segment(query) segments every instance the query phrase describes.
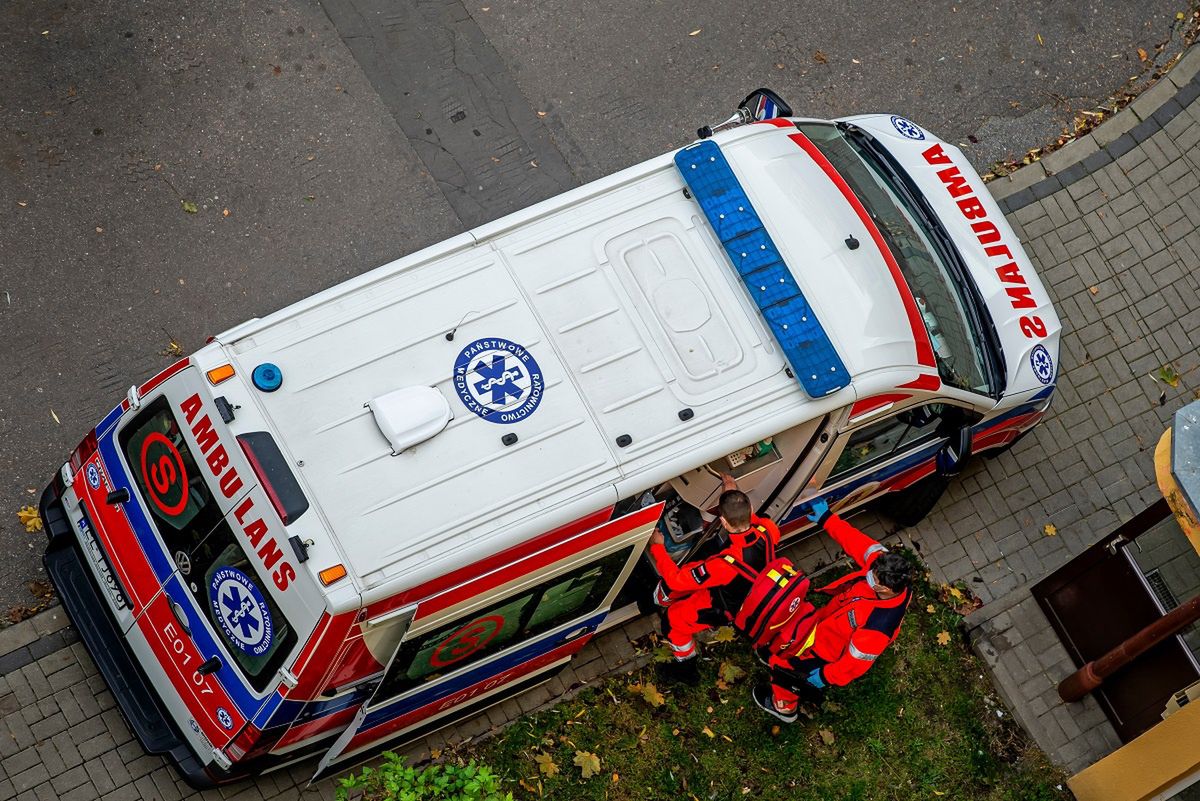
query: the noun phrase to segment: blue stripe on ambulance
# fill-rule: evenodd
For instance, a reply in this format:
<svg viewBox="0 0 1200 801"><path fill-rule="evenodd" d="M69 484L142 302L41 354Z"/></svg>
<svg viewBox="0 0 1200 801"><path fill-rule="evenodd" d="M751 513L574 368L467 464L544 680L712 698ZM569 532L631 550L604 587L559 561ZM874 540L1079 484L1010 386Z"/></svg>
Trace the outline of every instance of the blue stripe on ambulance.
<svg viewBox="0 0 1200 801"><path fill-rule="evenodd" d="M192 595L184 589L175 572L175 564L169 560L149 521L138 503L125 503L122 507L145 556L160 584L177 589L172 598L178 598L180 593L186 596L189 602L180 604L186 612L191 628L191 637L200 653L219 654L222 649L210 632L207 619L200 616ZM213 675L245 718L250 719L263 703L251 694L247 686L235 677L236 669L218 671ZM111 434L99 439L99 450L114 490L125 487L134 498L139 494L125 470L115 444L115 436Z"/></svg>

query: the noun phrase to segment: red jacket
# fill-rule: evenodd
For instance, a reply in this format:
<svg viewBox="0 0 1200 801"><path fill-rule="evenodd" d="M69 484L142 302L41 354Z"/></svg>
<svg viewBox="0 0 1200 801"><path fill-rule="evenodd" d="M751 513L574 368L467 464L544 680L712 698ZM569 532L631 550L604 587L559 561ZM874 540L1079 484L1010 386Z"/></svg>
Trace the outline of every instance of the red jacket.
<svg viewBox="0 0 1200 801"><path fill-rule="evenodd" d="M821 672L825 682L832 685L844 685L864 674L898 634L911 594L909 589L888 600L879 599L864 577L871 565L887 548L835 515L830 515L824 524L825 530L859 566L858 570L818 590L835 596L813 615L814 627L796 641L797 652L789 655L793 658L811 654L826 662ZM816 630L810 646L802 648Z"/></svg>
<svg viewBox="0 0 1200 801"><path fill-rule="evenodd" d="M771 520L752 515L750 528L745 532L729 534L730 542L724 549L702 560L676 565L662 544L652 543L649 549L649 553L664 584L672 594L677 596L703 589L713 589L726 586L738 580L746 583L748 589L749 583L724 557L727 553L758 568L766 565L754 565L755 559L747 559L747 550L753 548L760 536L759 526L774 546L778 544L780 537L779 529ZM732 612L737 609L727 609Z"/></svg>

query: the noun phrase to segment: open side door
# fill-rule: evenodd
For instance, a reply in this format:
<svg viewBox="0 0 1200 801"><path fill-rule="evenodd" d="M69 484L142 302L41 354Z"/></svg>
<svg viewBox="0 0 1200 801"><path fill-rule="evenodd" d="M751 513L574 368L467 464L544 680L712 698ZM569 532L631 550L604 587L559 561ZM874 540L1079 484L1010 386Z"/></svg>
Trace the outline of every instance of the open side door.
<svg viewBox="0 0 1200 801"><path fill-rule="evenodd" d="M321 760L313 780L368 759L384 749L428 734L551 678L590 640L607 615L613 601L643 551L663 508L656 504L539 550L521 555L506 565L419 602L407 631L392 654L375 690Z"/></svg>

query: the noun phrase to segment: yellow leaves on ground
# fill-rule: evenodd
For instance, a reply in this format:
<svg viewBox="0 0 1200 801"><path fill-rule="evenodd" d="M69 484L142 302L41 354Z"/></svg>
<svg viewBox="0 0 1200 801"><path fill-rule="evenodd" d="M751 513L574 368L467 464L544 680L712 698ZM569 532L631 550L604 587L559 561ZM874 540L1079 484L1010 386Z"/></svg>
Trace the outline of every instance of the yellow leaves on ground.
<svg viewBox="0 0 1200 801"><path fill-rule="evenodd" d="M598 774L601 766L600 758L592 752L576 751L573 763L581 769L582 777L586 779Z"/></svg>
<svg viewBox="0 0 1200 801"><path fill-rule="evenodd" d="M735 638L735 634L733 629L730 625L717 628L711 642L718 643L732 642Z"/></svg>
<svg viewBox="0 0 1200 801"><path fill-rule="evenodd" d="M828 729L819 729L818 734L826 746L832 746L835 741L835 737L832 731Z"/></svg>
<svg viewBox="0 0 1200 801"><path fill-rule="evenodd" d="M948 591L950 596L957 600L962 600L964 597L962 591L958 588L954 586L949 586Z"/></svg>
<svg viewBox="0 0 1200 801"><path fill-rule="evenodd" d="M1057 532L1057 528L1053 523L1048 523L1043 526L1042 531L1045 536L1051 537L1056 536Z"/></svg>
<svg viewBox="0 0 1200 801"><path fill-rule="evenodd" d="M628 689L632 694L640 696L644 700L652 707L656 708L662 706L665 702L665 698L655 685L650 682L629 685Z"/></svg>
<svg viewBox="0 0 1200 801"><path fill-rule="evenodd" d="M1149 57L1147 51L1143 48L1138 48L1137 53L1140 61L1145 62L1149 61Z"/></svg>
<svg viewBox="0 0 1200 801"><path fill-rule="evenodd" d="M192 214L198 213L199 209L195 202L187 200L180 200L182 209L185 213Z"/></svg>
<svg viewBox="0 0 1200 801"><path fill-rule="evenodd" d="M715 733L708 727L706 726L702 729L702 733L711 739L716 737Z"/></svg>
<svg viewBox="0 0 1200 801"><path fill-rule="evenodd" d="M723 691L727 689L745 675L745 671L736 665L727 661L723 661L719 667L716 685L718 689Z"/></svg>
<svg viewBox="0 0 1200 801"><path fill-rule="evenodd" d="M540 772L548 777L553 776L559 773L559 769L552 756L542 752L540 752L535 755L534 759L538 766Z"/></svg>
<svg viewBox="0 0 1200 801"><path fill-rule="evenodd" d="M931 614L935 613L936 609L934 605L932 604L928 604L926 608L926 612L930 614Z"/></svg>
<svg viewBox="0 0 1200 801"><path fill-rule="evenodd" d="M17 513L18 520L25 528L27 532L32 533L43 530L43 524L38 511L34 506L28 505L19 509Z"/></svg>
<svg viewBox="0 0 1200 801"><path fill-rule="evenodd" d="M945 646L949 644L951 640L951 636L947 631L943 630L937 634L937 641L940 646Z"/></svg>

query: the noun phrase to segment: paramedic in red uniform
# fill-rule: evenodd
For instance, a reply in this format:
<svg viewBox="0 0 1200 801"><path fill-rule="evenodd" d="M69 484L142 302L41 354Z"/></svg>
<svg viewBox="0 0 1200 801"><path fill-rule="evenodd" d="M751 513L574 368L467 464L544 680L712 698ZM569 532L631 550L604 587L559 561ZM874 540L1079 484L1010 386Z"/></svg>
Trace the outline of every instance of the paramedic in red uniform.
<svg viewBox="0 0 1200 801"><path fill-rule="evenodd" d="M662 579L655 600L665 606L666 636L675 660L666 670L672 677L684 681L695 681L697 647L692 635L729 622L744 600L752 583L723 558L730 554L757 571L766 566L769 536L772 547L778 543L781 533L772 521L754 515L748 496L736 488L733 477L722 475L723 491L718 504L723 536L721 549L701 560L676 565L665 550L663 534L657 531L651 536L649 553ZM664 588L666 597L660 597Z"/></svg>
<svg viewBox="0 0 1200 801"><path fill-rule="evenodd" d="M818 590L833 596L829 603L812 614L811 625L801 624L794 641L768 657L772 683L758 685L752 692L753 701L767 713L785 722L796 721L799 693L811 700L818 700L828 686L846 685L866 672L898 634L911 597L912 569L908 561L832 513L826 501L819 498L812 502L808 518L820 525L857 564L860 569Z"/></svg>

